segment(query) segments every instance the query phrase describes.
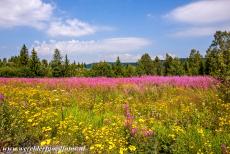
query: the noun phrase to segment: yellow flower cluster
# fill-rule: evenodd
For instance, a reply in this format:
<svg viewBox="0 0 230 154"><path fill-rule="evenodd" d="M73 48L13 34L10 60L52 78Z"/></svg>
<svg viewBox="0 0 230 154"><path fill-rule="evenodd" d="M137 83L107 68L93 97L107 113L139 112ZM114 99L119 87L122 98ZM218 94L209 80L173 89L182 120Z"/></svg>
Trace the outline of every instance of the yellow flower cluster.
<svg viewBox="0 0 230 154"><path fill-rule="evenodd" d="M230 121L229 117L230 113L230 105L220 100L216 93L216 89L209 89L183 88L168 86L142 86L122 84L116 87L86 87L82 86L76 87L67 87L59 85L36 84L32 85L21 83L9 83L0 85L0 92L4 97L4 101L0 102L0 118L1 122L0 133L1 131L0 140L7 146L29 145L52 146L85 146L90 153L143 153L151 151L153 153L215 153L220 150L221 144L226 144L227 150L230 144ZM125 113L124 104L129 104L129 112Z"/></svg>

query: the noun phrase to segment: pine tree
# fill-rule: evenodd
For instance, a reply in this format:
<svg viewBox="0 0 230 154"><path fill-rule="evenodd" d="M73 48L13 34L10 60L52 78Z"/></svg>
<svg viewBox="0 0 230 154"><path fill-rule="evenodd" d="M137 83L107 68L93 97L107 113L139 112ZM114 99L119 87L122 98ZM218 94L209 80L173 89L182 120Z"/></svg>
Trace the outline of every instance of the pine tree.
<svg viewBox="0 0 230 154"><path fill-rule="evenodd" d="M183 64L185 74L187 75L191 75L189 73L189 65L187 57Z"/></svg>
<svg viewBox="0 0 230 154"><path fill-rule="evenodd" d="M138 62L137 69L139 75L152 75L157 73L154 71L154 64L150 56L148 55L150 54L145 53Z"/></svg>
<svg viewBox="0 0 230 154"><path fill-rule="evenodd" d="M40 74L41 64L39 59L37 55L37 53L34 48L32 51L32 54L29 60L29 67L32 74L30 75L35 76L40 76Z"/></svg>
<svg viewBox="0 0 230 154"><path fill-rule="evenodd" d="M185 73L183 65L180 59L176 57L175 58L174 57L171 65L173 66L171 66L169 71L171 75L183 75Z"/></svg>
<svg viewBox="0 0 230 154"><path fill-rule="evenodd" d="M51 60L52 75L55 77L62 77L63 75L63 74L62 59L60 51L57 49L55 49L52 61Z"/></svg>
<svg viewBox="0 0 230 154"><path fill-rule="evenodd" d="M70 65L69 60L67 54L65 55L64 68L64 76L67 77L71 76L70 71Z"/></svg>
<svg viewBox="0 0 230 154"><path fill-rule="evenodd" d="M163 70L162 65L160 60L158 56L156 56L154 60L154 62L156 69L156 74L160 76L161 74L162 76Z"/></svg>
<svg viewBox="0 0 230 154"><path fill-rule="evenodd" d="M19 64L20 66L24 66L24 67L28 65L29 61L29 55L28 50L25 44L24 44L21 49L20 51L19 60Z"/></svg>
<svg viewBox="0 0 230 154"><path fill-rule="evenodd" d="M114 74L114 76L118 77L122 77L124 74L123 67L120 61L119 57L117 57L115 64L112 66Z"/></svg>
<svg viewBox="0 0 230 154"><path fill-rule="evenodd" d="M172 67L173 58L167 53L166 52L166 57L164 63L163 62L164 68L164 74L165 76L169 75L173 75L171 69L172 71L171 67Z"/></svg>
<svg viewBox="0 0 230 154"><path fill-rule="evenodd" d="M190 53L190 55L188 59L189 69L189 74L192 75L199 75L200 71L200 67L202 64L202 57L200 53L198 53L200 52L194 49L192 49Z"/></svg>

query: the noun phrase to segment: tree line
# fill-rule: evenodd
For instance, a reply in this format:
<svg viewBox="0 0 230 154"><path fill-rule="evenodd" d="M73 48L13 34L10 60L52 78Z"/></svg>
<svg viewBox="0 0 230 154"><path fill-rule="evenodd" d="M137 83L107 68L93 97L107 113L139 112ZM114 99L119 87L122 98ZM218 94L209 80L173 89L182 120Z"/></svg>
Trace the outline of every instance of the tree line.
<svg viewBox="0 0 230 154"><path fill-rule="evenodd" d="M153 75L168 76L179 75L177 76L186 75L210 75L218 77L223 77L230 76L230 32L223 31L217 31L214 36L214 38L206 53L204 58L197 49L192 49L188 57L184 58L173 57L169 54L166 53L165 60L160 60L160 58L156 56L153 60L148 53L143 54L138 61L136 66L129 64L123 64L118 56L115 63L110 63L103 61L93 64L91 68L86 68L86 63L76 63L75 60L72 64L66 54L63 58L59 49L55 49L52 60L50 62L45 59L40 60L34 48L32 50L30 55L28 49L25 44L22 47L18 56L13 56L8 59L6 58L0 59L0 76L3 77L66 77L79 76L94 77L98 76L115 77L126 77L148 75Z"/></svg>

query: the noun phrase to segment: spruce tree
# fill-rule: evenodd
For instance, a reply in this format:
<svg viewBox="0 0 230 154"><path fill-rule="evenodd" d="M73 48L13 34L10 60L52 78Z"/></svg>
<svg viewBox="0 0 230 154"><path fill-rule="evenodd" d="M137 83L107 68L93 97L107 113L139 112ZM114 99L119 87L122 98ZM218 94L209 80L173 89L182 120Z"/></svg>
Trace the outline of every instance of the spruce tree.
<svg viewBox="0 0 230 154"><path fill-rule="evenodd" d="M164 68L164 74L165 76L169 75L173 75L171 70L173 69L171 68L172 66L173 59L172 56L171 56L167 53L166 52L166 56L165 60L163 64Z"/></svg>
<svg viewBox="0 0 230 154"><path fill-rule="evenodd" d="M150 54L145 53L138 62L137 66L137 70L139 75L154 75L155 73L154 68L154 64L150 56L148 55Z"/></svg>
<svg viewBox="0 0 230 154"><path fill-rule="evenodd" d="M188 59L189 69L189 74L192 75L199 75L200 73L200 68L202 64L202 57L200 53L198 53L200 52L194 49L192 49L190 53L190 55Z"/></svg>
<svg viewBox="0 0 230 154"><path fill-rule="evenodd" d="M65 55L64 68L64 76L67 77L71 76L70 71L70 65L69 60L67 54Z"/></svg>
<svg viewBox="0 0 230 154"><path fill-rule="evenodd" d="M156 74L160 76L160 74L161 76L163 72L162 68L162 65L160 60L158 56L156 56L154 60L154 64L156 68Z"/></svg>
<svg viewBox="0 0 230 154"><path fill-rule="evenodd" d="M122 77L124 74L123 67L120 61L119 57L117 57L115 64L114 63L113 68L114 76L118 77Z"/></svg>
<svg viewBox="0 0 230 154"><path fill-rule="evenodd" d="M54 53L53 58L50 64L51 64L52 74L54 77L62 77L63 75L62 59L60 51L57 49L55 49Z"/></svg>
<svg viewBox="0 0 230 154"><path fill-rule="evenodd" d="M24 67L28 65L29 61L29 55L28 50L25 44L24 44L21 49L20 51L19 60L19 64L20 66L24 66Z"/></svg>
<svg viewBox="0 0 230 154"><path fill-rule="evenodd" d="M31 55L30 59L29 60L29 67L32 74L30 75L35 76L40 76L40 74L41 64L39 59L37 55L37 51L36 53L35 49L33 49Z"/></svg>

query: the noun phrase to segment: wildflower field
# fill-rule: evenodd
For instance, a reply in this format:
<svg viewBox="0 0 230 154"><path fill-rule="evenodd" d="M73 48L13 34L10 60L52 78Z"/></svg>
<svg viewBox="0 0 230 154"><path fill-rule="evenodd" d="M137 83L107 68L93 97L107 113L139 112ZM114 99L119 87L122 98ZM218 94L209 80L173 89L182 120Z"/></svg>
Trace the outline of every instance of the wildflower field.
<svg viewBox="0 0 230 154"><path fill-rule="evenodd" d="M229 151L230 141L230 104L221 100L217 92L218 81L210 77L151 77L145 77L121 78L26 78L0 78L0 119L1 123L0 132L0 147L56 146L62 146L77 147L85 146L86 152L95 153L180 153L210 153L217 154L223 151Z"/></svg>

